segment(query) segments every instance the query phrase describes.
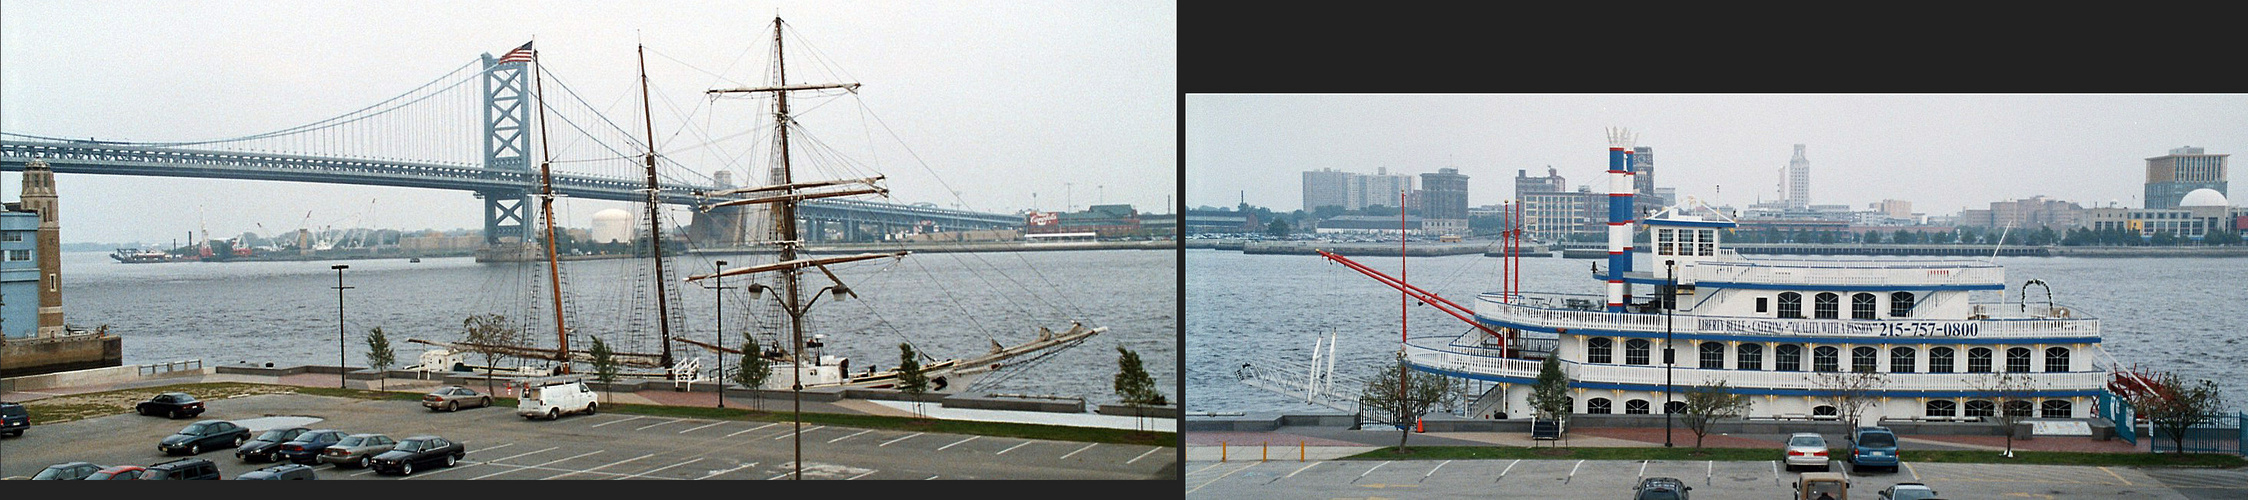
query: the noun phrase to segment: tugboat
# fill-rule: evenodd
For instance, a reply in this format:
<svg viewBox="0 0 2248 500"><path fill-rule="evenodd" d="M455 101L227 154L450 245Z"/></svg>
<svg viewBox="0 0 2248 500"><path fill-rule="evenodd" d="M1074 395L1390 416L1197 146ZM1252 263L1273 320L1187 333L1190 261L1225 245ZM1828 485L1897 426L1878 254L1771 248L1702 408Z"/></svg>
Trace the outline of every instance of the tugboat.
<svg viewBox="0 0 2248 500"><path fill-rule="evenodd" d="M168 262L172 260L171 256L167 253L159 250L147 249L117 248L109 257L121 263L145 263Z"/></svg>

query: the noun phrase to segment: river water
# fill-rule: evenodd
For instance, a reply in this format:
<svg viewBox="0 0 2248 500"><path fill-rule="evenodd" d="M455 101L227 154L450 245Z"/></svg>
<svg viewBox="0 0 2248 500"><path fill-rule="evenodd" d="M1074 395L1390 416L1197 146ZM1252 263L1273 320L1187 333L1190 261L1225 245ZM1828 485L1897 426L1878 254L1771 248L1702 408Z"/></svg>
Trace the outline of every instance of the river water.
<svg viewBox="0 0 2248 500"><path fill-rule="evenodd" d="M459 341L465 317L492 312L530 321L525 329L545 347L555 343L543 264L480 264L467 257L406 260L119 264L100 252L66 252L63 257L65 322L85 329L105 324L122 336L126 365L200 358L206 366L230 364L332 365L338 362L337 263L350 266L343 274L343 357L351 366L365 366L365 332L379 325L394 346L399 366L413 364L426 346L405 340ZM1177 252L1171 251L1117 250L998 253L929 253L830 266L859 297L845 302L823 297L813 304L807 335L826 334L829 354L850 357L854 372L870 365L895 367L904 341L940 360L982 354L994 340L1007 346L1031 340L1040 324L1061 332L1074 320L1110 329L1077 346L977 381L974 392L1075 396L1096 404L1118 401L1112 388L1120 346L1136 351L1159 388L1176 401L1178 354ZM575 332L597 332L620 351L657 352L649 258L563 262L569 324ZM692 283L676 288L674 335L712 343L717 326L715 292ZM753 316L766 315L775 293L753 299L737 287L724 296L726 345L737 347ZM667 263L675 277L710 272L713 260L750 261L749 256L704 257L674 256ZM675 355L702 354L706 368L714 363L707 351L675 344ZM828 281L815 272L807 274L807 292L816 291ZM739 278L728 278L726 287L743 285Z"/></svg>
<svg viewBox="0 0 2248 500"><path fill-rule="evenodd" d="M1241 365L1275 358L1307 363L1314 335L1340 334L1335 367L1338 376L1365 378L1390 363L1399 341L1400 293L1359 273L1316 256L1243 254L1239 251L1188 250L1185 261L1188 412L1333 412L1237 381L1234 372ZM2240 376L2248 365L2248 258L2141 258L1999 257L2009 289L2004 292L1977 292L1976 300L2016 303L2025 280L2040 279L2051 285L2054 302L2100 319L2105 349L2122 363L2175 372L2187 380L2206 379L2217 382L2233 409L2248 409L2248 377ZM1409 282L1471 308L1474 294L1499 290L1499 258L1462 255L1412 258L1406 265ZM1602 284L1590 278L1591 259L1523 258L1520 284L1525 291L1600 294ZM1406 316L1412 336L1457 335L1470 327L1434 308L1414 306ZM1399 269L1399 256L1349 256L1391 276ZM2045 301L2043 288L2029 287L2032 304Z"/></svg>

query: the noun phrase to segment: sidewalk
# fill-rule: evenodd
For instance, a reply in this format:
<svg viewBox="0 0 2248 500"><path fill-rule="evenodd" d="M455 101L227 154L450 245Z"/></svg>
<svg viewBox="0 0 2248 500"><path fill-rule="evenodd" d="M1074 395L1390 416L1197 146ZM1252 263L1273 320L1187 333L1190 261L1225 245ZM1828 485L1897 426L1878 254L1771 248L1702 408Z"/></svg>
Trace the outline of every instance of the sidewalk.
<svg viewBox="0 0 2248 500"><path fill-rule="evenodd" d="M1397 445L1399 434L1396 430L1352 430L1340 428L1290 426L1267 432L1186 432L1187 460L1254 460L1267 453L1271 459L1296 460L1300 455L1310 460L1333 459ZM1581 428L1571 429L1566 443L1558 443L1568 447L1660 447L1664 442L1663 428ZM1527 433L1483 432L1431 432L1411 434L1408 446L1494 446L1517 447L1549 446L1557 443L1531 440ZM2146 439L2136 446L2121 440L2102 441L2089 437L2063 436L2043 436L2013 440L2013 450L2117 453L2150 452ZM1929 435L1899 435L1906 449L1999 451L2005 449L2005 436ZM1721 435L1713 434L1704 437L1701 446L1711 448L1779 449L1789 436L1780 434ZM1696 437L1686 429L1674 428L1669 436L1676 446L1692 446Z"/></svg>

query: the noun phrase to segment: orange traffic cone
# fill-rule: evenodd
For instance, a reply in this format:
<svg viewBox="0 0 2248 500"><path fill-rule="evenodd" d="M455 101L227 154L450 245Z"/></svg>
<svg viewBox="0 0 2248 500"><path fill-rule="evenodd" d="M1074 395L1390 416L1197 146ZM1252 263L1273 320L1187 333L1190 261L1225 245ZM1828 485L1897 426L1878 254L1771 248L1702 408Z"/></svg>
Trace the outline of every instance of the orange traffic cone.
<svg viewBox="0 0 2248 500"><path fill-rule="evenodd" d="M1415 433L1425 433L1425 428L1424 421L1416 418L1415 429Z"/></svg>

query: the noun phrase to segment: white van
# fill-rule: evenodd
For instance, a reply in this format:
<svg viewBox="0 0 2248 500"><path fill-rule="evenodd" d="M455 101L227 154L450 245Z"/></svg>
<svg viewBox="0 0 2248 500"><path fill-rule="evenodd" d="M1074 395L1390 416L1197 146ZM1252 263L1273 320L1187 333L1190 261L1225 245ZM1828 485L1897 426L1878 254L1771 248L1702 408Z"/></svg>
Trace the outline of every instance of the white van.
<svg viewBox="0 0 2248 500"><path fill-rule="evenodd" d="M543 417L551 420L567 413L577 413L594 414L596 410L596 395L581 379L533 381L528 385L519 399L517 414L528 419Z"/></svg>

